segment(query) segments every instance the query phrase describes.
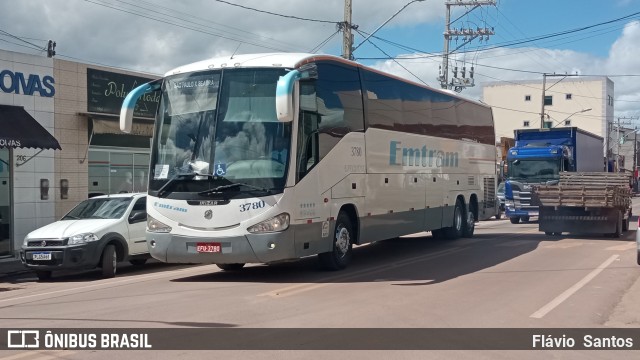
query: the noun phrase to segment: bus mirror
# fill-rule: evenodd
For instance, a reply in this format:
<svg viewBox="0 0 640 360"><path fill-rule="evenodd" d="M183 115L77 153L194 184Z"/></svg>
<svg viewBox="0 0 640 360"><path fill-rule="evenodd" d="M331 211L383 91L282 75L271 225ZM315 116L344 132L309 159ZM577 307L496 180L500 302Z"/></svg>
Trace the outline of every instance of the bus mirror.
<svg viewBox="0 0 640 360"><path fill-rule="evenodd" d="M141 96L149 92L155 91L160 89L162 81L162 78L154 81L144 84L132 90L125 98L122 105L120 115L120 128L122 132L130 133L132 128L133 114L135 109L136 103Z"/></svg>
<svg viewBox="0 0 640 360"><path fill-rule="evenodd" d="M277 119L281 122L289 122L293 121L294 115L294 110L293 101L295 84L301 77L300 71L293 70L278 79L276 90L276 107Z"/></svg>

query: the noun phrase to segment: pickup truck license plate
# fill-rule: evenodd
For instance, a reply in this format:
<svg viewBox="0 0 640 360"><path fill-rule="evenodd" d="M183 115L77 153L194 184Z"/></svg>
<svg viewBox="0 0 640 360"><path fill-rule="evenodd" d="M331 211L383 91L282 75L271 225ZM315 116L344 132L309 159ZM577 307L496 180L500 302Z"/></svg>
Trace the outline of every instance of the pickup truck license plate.
<svg viewBox="0 0 640 360"><path fill-rule="evenodd" d="M219 243L197 243L196 246L196 251L199 253L220 253L221 251L221 244Z"/></svg>
<svg viewBox="0 0 640 360"><path fill-rule="evenodd" d="M35 261L39 261L44 260L44 261L53 259L52 258L52 256L50 252L36 252L32 253L32 259Z"/></svg>

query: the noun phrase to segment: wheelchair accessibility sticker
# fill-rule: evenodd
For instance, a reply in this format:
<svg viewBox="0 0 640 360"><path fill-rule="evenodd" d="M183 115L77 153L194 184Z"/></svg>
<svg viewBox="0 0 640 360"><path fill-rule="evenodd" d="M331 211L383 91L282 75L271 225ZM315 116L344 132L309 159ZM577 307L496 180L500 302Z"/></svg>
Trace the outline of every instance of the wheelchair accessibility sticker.
<svg viewBox="0 0 640 360"><path fill-rule="evenodd" d="M226 175L227 169L226 164L224 163L219 163L215 165L215 172L214 170L215 175L219 176L223 176Z"/></svg>

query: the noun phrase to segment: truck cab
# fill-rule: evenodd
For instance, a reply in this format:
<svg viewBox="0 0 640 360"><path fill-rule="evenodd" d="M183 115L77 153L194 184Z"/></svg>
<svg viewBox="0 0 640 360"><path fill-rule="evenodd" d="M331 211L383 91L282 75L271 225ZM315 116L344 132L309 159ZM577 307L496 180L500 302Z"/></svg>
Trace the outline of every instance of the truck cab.
<svg viewBox="0 0 640 360"><path fill-rule="evenodd" d="M505 213L512 223L526 222L533 216L538 216L538 207L531 205L531 186L539 184L553 184L558 182L560 171L572 171L573 159L567 146L554 145L537 147L531 146L511 148L507 156L508 171L507 173L508 179L505 184Z"/></svg>
<svg viewBox="0 0 640 360"><path fill-rule="evenodd" d="M509 149L506 156L507 174L507 180L505 184L505 213L512 223L516 224L522 221L527 222L531 217L539 215L538 206L531 204L531 190L534 185L552 185L557 184L560 178L560 172L593 171L603 171L603 138L575 127L564 127L562 128L514 130L515 146Z"/></svg>

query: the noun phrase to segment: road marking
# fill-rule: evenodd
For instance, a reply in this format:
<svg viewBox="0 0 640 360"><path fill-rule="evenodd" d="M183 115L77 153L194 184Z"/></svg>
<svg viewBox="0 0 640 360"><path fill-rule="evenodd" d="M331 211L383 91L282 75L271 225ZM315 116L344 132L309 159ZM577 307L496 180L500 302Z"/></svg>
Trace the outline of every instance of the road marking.
<svg viewBox="0 0 640 360"><path fill-rule="evenodd" d="M328 286L334 283L359 277L363 275L369 275L387 271L391 268L401 267L415 263L462 251L467 249L470 247L462 247L458 248L453 248L434 253L419 256L390 264L383 267L379 267L374 269L365 269L353 273L321 279L322 283L308 283L298 284L291 286L274 290L256 295L260 297L266 296L279 298L317 289L323 287Z"/></svg>
<svg viewBox="0 0 640 360"><path fill-rule="evenodd" d="M544 245L543 248L548 249L565 249L570 248L583 246L585 244L581 242L559 242L552 244L548 245Z"/></svg>
<svg viewBox="0 0 640 360"><path fill-rule="evenodd" d="M590 281L594 278L607 267L616 260L618 259L619 255L613 255L578 282L547 304L531 315L530 317L539 319L543 317L566 300Z"/></svg>
<svg viewBox="0 0 640 360"><path fill-rule="evenodd" d="M166 277L172 277L179 273L196 270L202 270L204 267L192 267L184 269L172 270L167 272L163 272L159 274L155 273L153 274L137 276L132 276L122 279L112 279L94 284L71 288L47 292L28 295L17 297L0 299L0 303L26 299L34 297L39 297L62 293L99 287L103 287L107 288L111 285L118 286L124 284Z"/></svg>
<svg viewBox="0 0 640 360"><path fill-rule="evenodd" d="M608 247L604 250L620 251L624 251L628 250L635 249L637 245L635 244L637 243L634 242L630 243L619 245Z"/></svg>
<svg viewBox="0 0 640 360"><path fill-rule="evenodd" d="M77 352L65 350L60 350L38 351L31 350L29 351L25 351L12 355L5 357L0 357L0 360L15 360L27 357L31 357L40 356L32 360L40 360L58 358L76 353Z"/></svg>

